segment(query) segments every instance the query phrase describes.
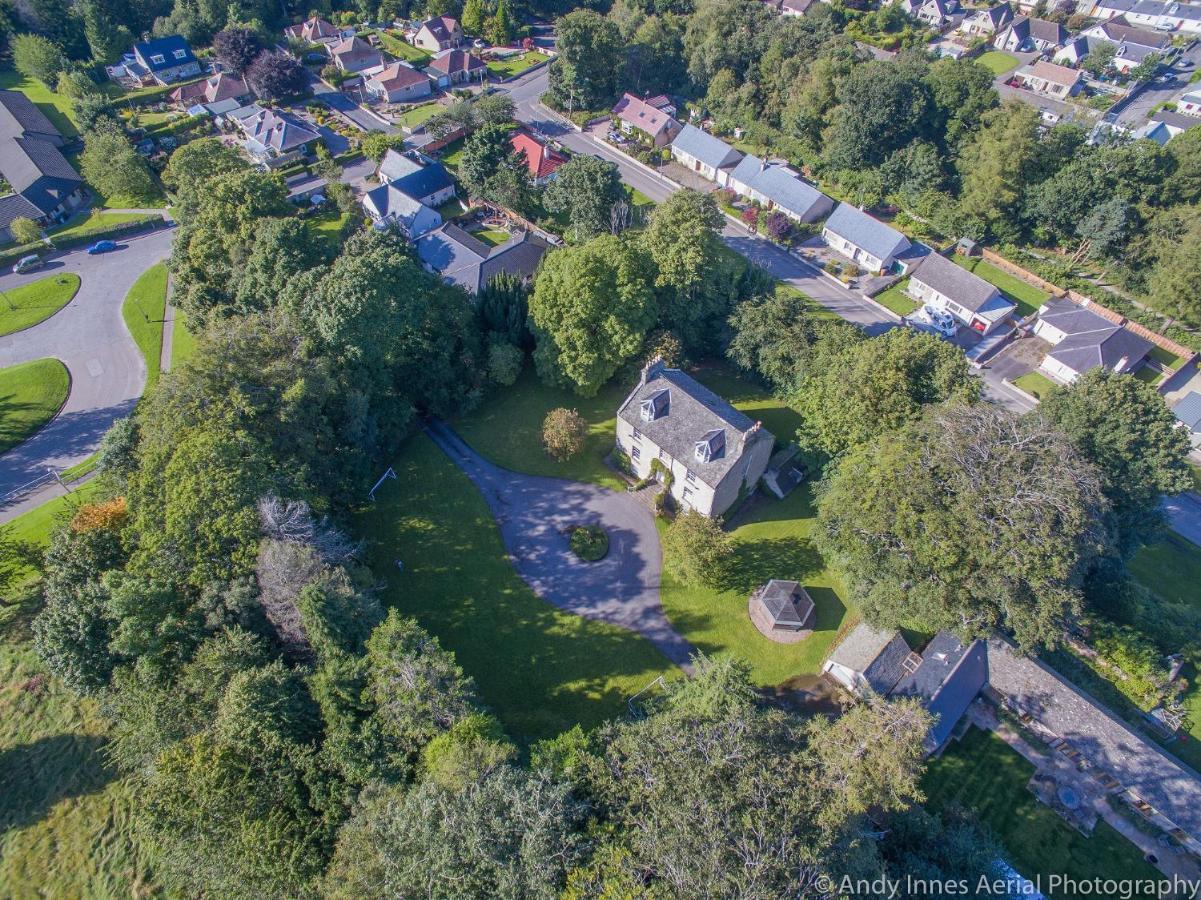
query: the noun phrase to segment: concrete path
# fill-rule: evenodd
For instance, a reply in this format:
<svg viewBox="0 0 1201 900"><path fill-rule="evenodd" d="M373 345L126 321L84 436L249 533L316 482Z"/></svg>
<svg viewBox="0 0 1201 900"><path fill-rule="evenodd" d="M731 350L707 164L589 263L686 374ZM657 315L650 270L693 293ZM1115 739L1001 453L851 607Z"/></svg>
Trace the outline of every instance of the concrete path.
<svg viewBox="0 0 1201 900"><path fill-rule="evenodd" d="M39 358L59 358L70 371L71 383L69 398L57 417L31 438L0 457L0 497L46 473L49 467L67 468L89 457L96 449L104 433L115 420L131 413L146 380L146 366L122 319L121 306L134 281L150 266L168 257L174 230L163 229L119 240L117 251L90 257L83 249L52 257L44 269L22 275L0 274L0 291L65 272L74 272L81 277L81 287L71 303L40 324L0 338L0 368Z"/></svg>
<svg viewBox="0 0 1201 900"><path fill-rule="evenodd" d="M522 474L497 467L477 454L443 422L433 421L426 430L430 437L481 491L495 517L513 567L540 597L564 610L636 631L651 641L669 660L685 669L690 668L691 645L671 628L659 601L661 550L654 519L648 509L627 495L592 485ZM571 551L564 529L576 524L600 524L610 537L610 553L602 560L591 564L578 559Z"/></svg>

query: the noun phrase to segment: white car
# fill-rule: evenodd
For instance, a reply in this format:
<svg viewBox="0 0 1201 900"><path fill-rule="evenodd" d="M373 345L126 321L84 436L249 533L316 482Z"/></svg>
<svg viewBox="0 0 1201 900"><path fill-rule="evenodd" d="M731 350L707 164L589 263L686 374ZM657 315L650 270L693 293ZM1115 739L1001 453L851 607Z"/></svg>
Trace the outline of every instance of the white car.
<svg viewBox="0 0 1201 900"><path fill-rule="evenodd" d="M926 319L938 332L946 337L953 337L958 330L958 326L954 318L947 312L927 304L923 306L922 311Z"/></svg>

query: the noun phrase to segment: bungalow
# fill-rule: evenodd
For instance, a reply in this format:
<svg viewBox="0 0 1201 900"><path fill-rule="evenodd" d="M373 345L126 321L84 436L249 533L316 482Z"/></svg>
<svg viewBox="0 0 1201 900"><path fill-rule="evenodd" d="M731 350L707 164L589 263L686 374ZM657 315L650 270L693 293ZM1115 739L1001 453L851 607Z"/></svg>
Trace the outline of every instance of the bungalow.
<svg viewBox="0 0 1201 900"><path fill-rule="evenodd" d="M382 65L382 59L379 53L366 42L355 36L325 45L334 64L339 70L349 73L356 73Z"/></svg>
<svg viewBox="0 0 1201 900"><path fill-rule="evenodd" d="M951 22L952 14L958 9L958 4L953 0L907 0L907 12L914 18L939 31Z"/></svg>
<svg viewBox="0 0 1201 900"><path fill-rule="evenodd" d="M411 197L392 184L384 184L369 191L363 196L362 203L364 210L377 228L397 227L409 240L415 240L442 225L442 217L436 210Z"/></svg>
<svg viewBox="0 0 1201 900"><path fill-rule="evenodd" d="M994 6L976 11L966 16L959 27L959 31L972 36L990 36L1006 26L1013 20L1013 12L1008 3L1001 3Z"/></svg>
<svg viewBox="0 0 1201 900"><path fill-rule="evenodd" d="M202 70L187 41L178 34L148 41L136 43L133 48L133 55L136 65L133 70L137 75L147 74L162 86L201 74Z"/></svg>
<svg viewBox="0 0 1201 900"><path fill-rule="evenodd" d="M86 193L83 180L59 150L65 140L41 110L21 92L0 90L0 173L12 193L0 198L0 233L9 237L9 227L16 218L26 218L40 224L66 219L84 200Z"/></svg>
<svg viewBox="0 0 1201 900"><path fill-rule="evenodd" d="M616 447L629 458L634 473L640 478L665 477L659 473L672 473L666 489L681 506L707 516L720 516L742 496L755 489L771 457L775 439L756 422L679 369L671 369L658 358L643 368L639 382L617 410Z"/></svg>
<svg viewBox="0 0 1201 900"><path fill-rule="evenodd" d="M993 43L997 49L1010 52L1036 51L1041 53L1051 51L1064 44L1069 36L1065 28L1060 24L1039 19L1022 16L1013 20L1010 25L998 33Z"/></svg>
<svg viewBox="0 0 1201 900"><path fill-rule="evenodd" d="M728 185L730 172L744 155L719 139L689 124L684 126L671 143L671 155L685 167L724 187Z"/></svg>
<svg viewBox="0 0 1201 900"><path fill-rule="evenodd" d="M1081 72L1051 63L1044 60L1037 60L1022 67L1015 72L1013 78L1018 86L1045 96L1062 99L1075 95L1080 89L1083 79Z"/></svg>
<svg viewBox="0 0 1201 900"><path fill-rule="evenodd" d="M1062 383L1070 383L1087 371L1102 366L1120 374L1129 374L1141 365L1153 346L1150 342L1115 322L1066 298L1057 298L1047 302L1039 309L1034 334L1054 345L1038 368L1050 377Z"/></svg>
<svg viewBox="0 0 1201 900"><path fill-rule="evenodd" d="M1081 36L1094 40L1116 45L1124 43L1136 44L1162 52L1167 51L1171 45L1171 38L1161 32L1132 27L1123 16L1111 20L1100 22L1080 32Z"/></svg>
<svg viewBox="0 0 1201 900"><path fill-rule="evenodd" d="M1092 50L1089 39L1080 35L1071 38L1060 48L1055 51L1051 59L1052 62L1058 65L1073 67L1079 65L1082 61Z"/></svg>
<svg viewBox="0 0 1201 900"><path fill-rule="evenodd" d="M226 100L240 100L246 98L250 93L244 81L231 73L218 73L205 80L190 83L174 89L169 95L172 102L187 108L202 104L211 104Z"/></svg>
<svg viewBox="0 0 1201 900"><path fill-rule="evenodd" d="M549 242L529 232L521 231L499 246L490 246L453 224L448 223L420 238L416 243L417 256L427 270L441 275L445 282L459 286L471 294L476 294L495 278L503 274L513 275L523 279L532 278L542 258L549 249Z"/></svg>
<svg viewBox="0 0 1201 900"><path fill-rule="evenodd" d="M839 204L824 226L822 236L830 247L852 259L855 263L872 273L878 273L890 270L897 265L903 270L905 266L898 261L899 257L913 246L903 234L853 206L844 202Z"/></svg>
<svg viewBox="0 0 1201 900"><path fill-rule="evenodd" d="M1162 59L1162 52L1154 48L1135 43L1122 42L1116 49L1112 64L1115 69L1123 74L1127 74L1133 69L1141 65L1149 57L1153 55L1158 59Z"/></svg>
<svg viewBox="0 0 1201 900"><path fill-rule="evenodd" d="M255 160L269 166L277 166L303 155L320 138L320 134L305 125L288 112L252 106L231 112L230 116L244 136L243 147Z"/></svg>
<svg viewBox="0 0 1201 900"><path fill-rule="evenodd" d="M1198 127L1198 123L1191 117L1179 113L1161 109L1151 114L1148 122L1143 126L1135 131L1133 136L1137 139L1145 139L1154 141L1164 147L1168 142L1180 134L1193 128Z"/></svg>
<svg viewBox="0 0 1201 900"><path fill-rule="evenodd" d="M429 76L403 62L397 61L384 66L381 70L365 77L364 87L367 95L379 101L389 103L411 102L432 95L432 84Z"/></svg>
<svg viewBox="0 0 1201 900"><path fill-rule="evenodd" d="M909 282L908 293L916 299L947 312L963 325L983 335L992 334L1016 309L1016 304L1006 299L996 287L938 253L930 253L916 266Z"/></svg>
<svg viewBox="0 0 1201 900"><path fill-rule="evenodd" d="M339 40L341 36L337 28L327 21L317 16L313 16L303 23L292 25L284 29L285 38L299 40L310 44L319 43L326 43Z"/></svg>
<svg viewBox="0 0 1201 900"><path fill-rule="evenodd" d="M834 208L834 201L801 178L799 174L785 166L766 163L753 155L746 155L730 173L729 188L749 199L758 202L770 210L777 209L794 221L808 223L827 217Z"/></svg>
<svg viewBox="0 0 1201 900"><path fill-rule="evenodd" d="M430 207L438 207L456 197L455 181L440 162L421 162L390 148L385 153L377 170L377 176L381 183L393 186L411 198Z"/></svg>
<svg viewBox="0 0 1201 900"><path fill-rule="evenodd" d="M1177 112L1186 115L1197 117L1201 117L1201 90L1189 92L1183 95L1177 100Z"/></svg>
<svg viewBox="0 0 1201 900"><path fill-rule="evenodd" d="M413 44L432 53L437 53L444 50L457 47L463 42L463 32L458 21L454 17L442 15L433 17L421 23L411 39Z"/></svg>
<svg viewBox="0 0 1201 900"><path fill-rule="evenodd" d="M654 146L661 147L671 143L680 132L683 126L665 109L650 104L626 92L611 111L619 120L622 131L628 134L635 130L644 134L652 140Z"/></svg>
<svg viewBox="0 0 1201 900"><path fill-rule="evenodd" d="M815 0L780 0L778 10L782 16L792 16L796 17L805 15L812 5Z"/></svg>
<svg viewBox="0 0 1201 900"><path fill-rule="evenodd" d="M436 81L439 88L445 88L474 81L484 81L487 76L487 64L477 56L460 49L448 49L436 53L426 68L427 74Z"/></svg>
<svg viewBox="0 0 1201 900"><path fill-rule="evenodd" d="M514 152L522 154L531 178L535 185L543 185L552 180L557 169L568 161L565 155L538 140L525 131L518 131L509 139Z"/></svg>

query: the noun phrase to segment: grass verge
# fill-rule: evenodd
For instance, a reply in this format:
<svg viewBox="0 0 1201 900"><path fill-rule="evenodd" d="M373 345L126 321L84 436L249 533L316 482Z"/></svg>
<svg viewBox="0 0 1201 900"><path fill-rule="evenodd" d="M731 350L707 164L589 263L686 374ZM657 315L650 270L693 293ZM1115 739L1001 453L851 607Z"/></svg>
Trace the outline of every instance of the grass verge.
<svg viewBox="0 0 1201 900"><path fill-rule="evenodd" d="M148 268L135 282L123 302L122 316L146 364L147 376L145 391L149 391L156 385L160 372L168 276L165 263L158 263Z"/></svg>
<svg viewBox="0 0 1201 900"><path fill-rule="evenodd" d="M1040 401L1046 398L1058 385L1037 371L1032 371L1019 377L1012 382L1018 388Z"/></svg>
<svg viewBox="0 0 1201 900"><path fill-rule="evenodd" d="M49 230L48 235L52 238L77 238L108 230L114 226L141 219L147 214L126 212L115 212L104 210L93 210L91 214L63 226Z"/></svg>
<svg viewBox="0 0 1201 900"><path fill-rule="evenodd" d="M72 300L81 285L80 277L72 272L45 277L10 290L0 292L0 335L6 335L38 324L56 313Z"/></svg>
<svg viewBox="0 0 1201 900"><path fill-rule="evenodd" d="M57 359L46 358L23 363L0 370L0 453L5 452L29 438L53 418L66 400L69 392L70 380L66 367Z"/></svg>
<svg viewBox="0 0 1201 900"><path fill-rule="evenodd" d="M487 63L487 67L490 73L501 79L511 78L550 58L546 55L533 49L522 54L515 55L502 60L492 60Z"/></svg>

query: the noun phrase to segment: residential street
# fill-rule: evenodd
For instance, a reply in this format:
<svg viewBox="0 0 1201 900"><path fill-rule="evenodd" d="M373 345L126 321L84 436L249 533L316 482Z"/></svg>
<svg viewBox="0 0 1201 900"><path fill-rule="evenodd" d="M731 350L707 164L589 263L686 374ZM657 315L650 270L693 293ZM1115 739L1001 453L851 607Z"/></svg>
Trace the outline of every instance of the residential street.
<svg viewBox="0 0 1201 900"><path fill-rule="evenodd" d="M341 113L365 131L381 131L390 134L397 133L397 129L364 110L342 94L314 76L310 76L310 82L314 97L318 101Z"/></svg>
<svg viewBox="0 0 1201 900"><path fill-rule="evenodd" d="M82 278L79 292L67 306L37 326L0 338L0 368L35 359L50 357L61 359L71 374L69 399L57 417L29 440L0 456L0 497L46 473L49 467L67 468L94 453L102 436L116 419L130 414L143 389L147 369L122 319L121 306L132 284L146 269L169 255L174 232L169 228L119 240L117 251L90 257L82 248L53 258L44 269L22 275L0 274L0 291L65 272L74 272Z"/></svg>
<svg viewBox="0 0 1201 900"><path fill-rule="evenodd" d="M862 326L871 333L878 333L898 325L898 319L878 305L849 290L811 265L739 225L729 223L723 232L728 245L781 280L795 287L841 317ZM614 162L618 167L624 182L656 202L661 202L681 187L664 176L653 173L617 150L583 132L578 132L558 120L538 100L547 88L548 74L545 68L509 85L507 89L517 108L516 117L537 132L554 138L574 152L592 155ZM999 376L985 368L981 373L984 383L984 395L989 400L1019 412L1027 411L1035 405L1029 397L1005 384Z"/></svg>

